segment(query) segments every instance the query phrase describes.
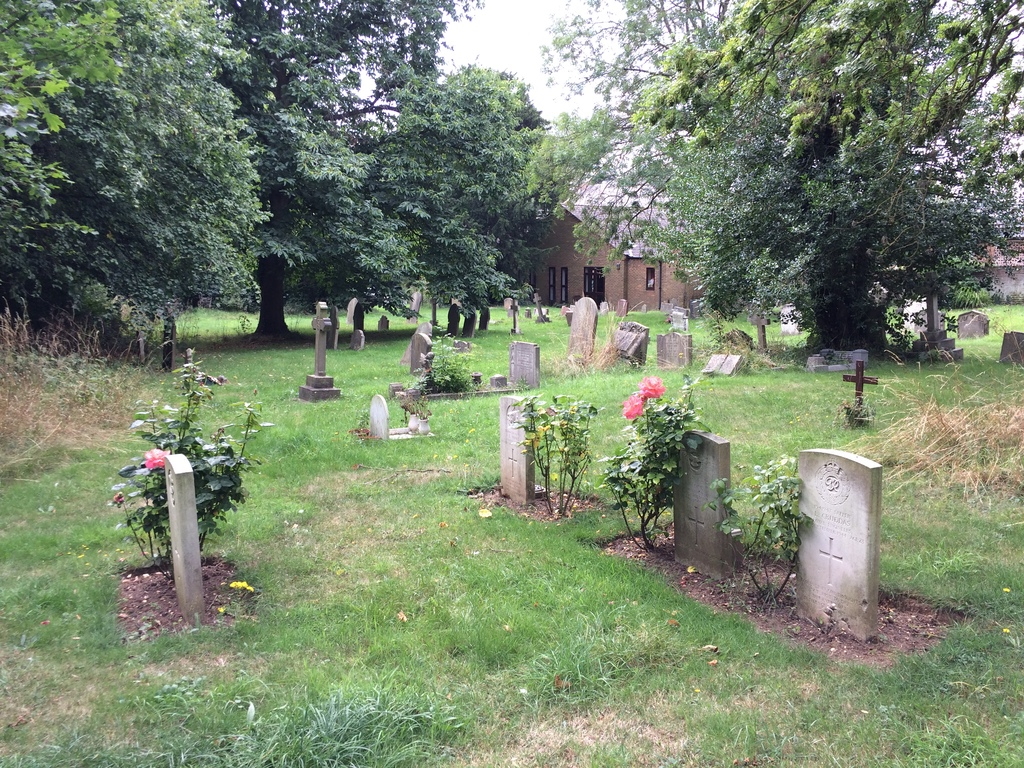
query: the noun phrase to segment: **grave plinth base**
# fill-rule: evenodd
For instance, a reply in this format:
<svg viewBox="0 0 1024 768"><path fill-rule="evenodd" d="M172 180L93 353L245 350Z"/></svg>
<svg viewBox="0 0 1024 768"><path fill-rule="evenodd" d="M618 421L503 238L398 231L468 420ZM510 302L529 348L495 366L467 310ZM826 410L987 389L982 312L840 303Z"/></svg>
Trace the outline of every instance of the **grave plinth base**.
<svg viewBox="0 0 1024 768"><path fill-rule="evenodd" d="M327 376L308 375L306 379L306 384L299 387L299 399L308 402L320 401L338 398L340 395L340 389L334 387L333 377Z"/></svg>

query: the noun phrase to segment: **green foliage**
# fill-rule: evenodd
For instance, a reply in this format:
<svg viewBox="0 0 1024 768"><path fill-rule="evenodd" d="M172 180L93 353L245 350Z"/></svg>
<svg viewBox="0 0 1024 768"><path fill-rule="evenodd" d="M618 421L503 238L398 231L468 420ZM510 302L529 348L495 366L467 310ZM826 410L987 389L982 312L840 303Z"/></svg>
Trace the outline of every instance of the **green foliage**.
<svg viewBox="0 0 1024 768"><path fill-rule="evenodd" d="M640 391L629 398L624 405L624 416L632 422L626 430L630 440L622 453L603 459L609 465L605 471L603 487L609 488L615 498L614 507L621 513L627 529L635 540L630 523L630 515L635 514L638 520L638 531L644 548L653 549L661 515L673 507L674 488L680 481L679 461L683 451L696 449L700 436L687 434L699 425L698 414L692 403L693 382L686 379L680 397L662 400L665 389L659 378L642 379Z"/></svg>
<svg viewBox="0 0 1024 768"><path fill-rule="evenodd" d="M473 387L471 375L470 353L459 353L455 351L453 340L445 336L432 344L428 365L416 386L422 391L427 392L461 393L471 391Z"/></svg>
<svg viewBox="0 0 1024 768"><path fill-rule="evenodd" d="M242 473L251 467L255 461L245 456L246 444L263 427L272 425L259 422L259 404L241 404L242 421L238 438L226 431L235 425L222 426L206 439L198 422L202 405L212 399L211 379L194 364L187 364L181 369L178 384L183 397L181 407L159 406L156 400L138 413L130 428L156 447L142 458L121 469L118 474L129 481L115 485L114 503L125 508L126 523L142 553L169 575L172 567L169 514L164 459L167 455L181 454L187 457L193 469L200 545L201 549L208 535L217 533L228 513L245 501L246 493L242 486Z"/></svg>
<svg viewBox="0 0 1024 768"><path fill-rule="evenodd" d="M712 483L711 489L718 496L712 504L722 504L729 514L719 527L724 533L732 534L737 530L744 549L744 566L765 603L775 603L786 587L796 566L800 540L800 526L810 520L799 510L800 481L796 471L796 460L790 456L784 456L765 465L755 465L752 475L731 489L725 480L719 479ZM773 574L773 564L783 564L782 574Z"/></svg>
<svg viewBox="0 0 1024 768"><path fill-rule="evenodd" d="M555 395L550 405L534 396L525 398L520 405L520 416L517 425L524 429L526 450L531 450L545 490L544 501L550 513L564 516L569 513L574 503L584 476L592 460L590 445L590 426L599 409L587 402L564 395Z"/></svg>

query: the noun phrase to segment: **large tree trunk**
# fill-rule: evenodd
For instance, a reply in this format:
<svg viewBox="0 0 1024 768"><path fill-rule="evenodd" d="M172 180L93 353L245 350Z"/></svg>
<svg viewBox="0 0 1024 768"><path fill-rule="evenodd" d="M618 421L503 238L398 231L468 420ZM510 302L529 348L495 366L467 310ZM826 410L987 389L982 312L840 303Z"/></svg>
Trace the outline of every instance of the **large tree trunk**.
<svg viewBox="0 0 1024 768"><path fill-rule="evenodd" d="M286 262L283 257L274 255L261 258L258 263L256 277L261 293L259 319L255 334L261 336L283 336L289 333L285 320L284 305L284 293Z"/></svg>

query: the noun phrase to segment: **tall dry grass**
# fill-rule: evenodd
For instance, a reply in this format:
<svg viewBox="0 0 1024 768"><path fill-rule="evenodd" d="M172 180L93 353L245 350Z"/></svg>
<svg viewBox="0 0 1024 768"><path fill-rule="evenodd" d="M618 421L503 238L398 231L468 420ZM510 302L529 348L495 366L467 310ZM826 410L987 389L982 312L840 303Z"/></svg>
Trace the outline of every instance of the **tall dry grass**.
<svg viewBox="0 0 1024 768"><path fill-rule="evenodd" d="M47 458L66 450L92 447L108 440L129 423L143 378L142 372L104 357L97 332L77 325L70 317L58 318L40 330L33 329L29 321L13 314L6 308L0 315L0 480L25 477L47 463Z"/></svg>

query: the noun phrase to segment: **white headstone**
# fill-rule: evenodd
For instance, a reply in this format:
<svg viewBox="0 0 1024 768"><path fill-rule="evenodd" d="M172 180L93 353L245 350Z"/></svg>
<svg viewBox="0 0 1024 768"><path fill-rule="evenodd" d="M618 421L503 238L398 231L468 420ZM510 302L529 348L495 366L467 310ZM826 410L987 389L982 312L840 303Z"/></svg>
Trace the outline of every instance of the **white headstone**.
<svg viewBox="0 0 1024 768"><path fill-rule="evenodd" d="M801 542L798 558L797 613L819 623L833 623L863 641L877 635L882 468L880 464L847 452L830 450L806 450L799 454L799 471L802 487L799 509L812 520L801 529Z"/></svg>
<svg viewBox="0 0 1024 768"><path fill-rule="evenodd" d="M591 358L593 354L598 312L597 304L590 297L581 297L573 307L572 322L568 347L568 356L587 363Z"/></svg>
<svg viewBox="0 0 1024 768"><path fill-rule="evenodd" d="M165 471L175 589L180 609L187 622L199 625L205 608L203 590L201 557L193 470L187 457L179 453L165 457Z"/></svg>
<svg viewBox="0 0 1024 768"><path fill-rule="evenodd" d="M532 450L523 444L525 437L524 429L512 427L519 417L517 406L523 399L517 397L505 396L500 398L499 408L500 428L500 473L502 494L519 503L532 503L536 496L534 460Z"/></svg>
<svg viewBox="0 0 1024 768"><path fill-rule="evenodd" d="M359 303L358 298L354 298L350 300L347 306L347 315L346 320L349 325L354 325L354 316L356 308Z"/></svg>
<svg viewBox="0 0 1024 768"><path fill-rule="evenodd" d="M700 437L700 444L694 449L683 449L680 454L680 482L674 489L674 503L675 559L681 563L694 566L700 573L719 579L730 577L740 563L741 551L736 539L720 531L717 526L729 515L710 489L711 483L720 479L729 480L731 471L729 442L714 434L703 432L693 432L686 435Z"/></svg>
<svg viewBox="0 0 1024 768"><path fill-rule="evenodd" d="M387 403L385 399L382 395L376 394L371 400L369 414L369 429L371 438L384 439L388 439L389 435L389 411Z"/></svg>
<svg viewBox="0 0 1024 768"><path fill-rule="evenodd" d="M525 342L512 342L509 347L509 374L508 379L514 387L524 383L529 387L535 389L540 387L540 348L537 344Z"/></svg>

